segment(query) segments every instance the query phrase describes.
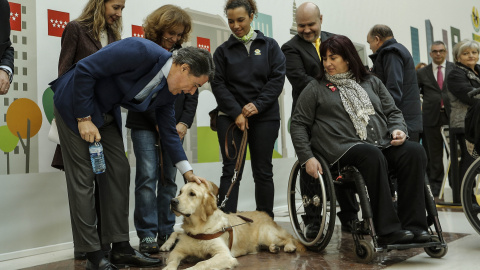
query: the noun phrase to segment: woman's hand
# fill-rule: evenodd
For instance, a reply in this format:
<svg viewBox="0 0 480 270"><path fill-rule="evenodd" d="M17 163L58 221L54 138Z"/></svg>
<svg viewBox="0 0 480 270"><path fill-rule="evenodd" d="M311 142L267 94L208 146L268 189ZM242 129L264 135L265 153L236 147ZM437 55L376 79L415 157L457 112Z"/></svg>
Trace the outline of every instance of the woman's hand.
<svg viewBox="0 0 480 270"><path fill-rule="evenodd" d="M183 175L187 182L196 182L198 184L206 183L207 180L205 178L194 175L192 170L191 170L189 171L188 171Z"/></svg>
<svg viewBox="0 0 480 270"><path fill-rule="evenodd" d="M99 142L101 139L100 133L99 133L98 129L92 121L85 121L81 122L78 122L78 125L79 133L82 139L86 141L91 143L95 142Z"/></svg>
<svg viewBox="0 0 480 270"><path fill-rule="evenodd" d="M253 115L258 114L258 111L256 107L253 103L249 103L245 105L242 110L242 114L246 117L249 117Z"/></svg>
<svg viewBox="0 0 480 270"><path fill-rule="evenodd" d="M323 174L323 170L321 165L318 160L314 157L312 157L307 161L305 165L306 171L308 174L316 179L318 178L318 172L320 172L320 174Z"/></svg>
<svg viewBox="0 0 480 270"><path fill-rule="evenodd" d="M186 134L188 129L186 125L182 123L178 123L176 126L177 133L178 133L181 140L183 139Z"/></svg>
<svg viewBox="0 0 480 270"><path fill-rule="evenodd" d="M246 117L242 114L238 115L235 121L235 123L239 129L243 132L244 130L249 128L248 125L248 121Z"/></svg>
<svg viewBox="0 0 480 270"><path fill-rule="evenodd" d="M396 146L402 145L405 141L406 139L406 135L403 131L399 130L394 130L392 133L391 138L392 136L391 145Z"/></svg>

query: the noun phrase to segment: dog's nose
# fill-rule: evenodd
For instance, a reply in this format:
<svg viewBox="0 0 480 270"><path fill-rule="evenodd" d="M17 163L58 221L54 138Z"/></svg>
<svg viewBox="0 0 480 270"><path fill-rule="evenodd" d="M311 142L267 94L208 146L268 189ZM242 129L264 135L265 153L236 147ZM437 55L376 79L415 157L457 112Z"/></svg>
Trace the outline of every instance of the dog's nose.
<svg viewBox="0 0 480 270"><path fill-rule="evenodd" d="M171 198L171 206L174 207L178 205L179 203L178 199L177 198L173 198L172 200Z"/></svg>

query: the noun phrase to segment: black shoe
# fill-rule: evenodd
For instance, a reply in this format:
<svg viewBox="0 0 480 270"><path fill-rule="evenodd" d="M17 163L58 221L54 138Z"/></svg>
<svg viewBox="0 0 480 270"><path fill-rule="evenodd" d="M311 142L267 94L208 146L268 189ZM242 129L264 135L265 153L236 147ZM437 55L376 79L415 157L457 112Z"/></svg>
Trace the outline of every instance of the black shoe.
<svg viewBox="0 0 480 270"><path fill-rule="evenodd" d="M431 240L431 236L427 231L423 230L419 230L417 231L412 231L412 232L414 235L414 237L412 241L414 243L423 243L427 242Z"/></svg>
<svg viewBox="0 0 480 270"><path fill-rule="evenodd" d="M74 251L74 259L77 260L85 260L87 259L86 252L80 252Z"/></svg>
<svg viewBox="0 0 480 270"><path fill-rule="evenodd" d="M377 241L380 246L395 244L398 244L410 242L414 238L414 234L411 231L407 230L401 230L382 236L378 236Z"/></svg>
<svg viewBox="0 0 480 270"><path fill-rule="evenodd" d="M155 238L153 237L147 237L141 239L139 247L139 251L142 253L147 253L151 254L158 253L159 251L159 246L155 240Z"/></svg>
<svg viewBox="0 0 480 270"><path fill-rule="evenodd" d="M320 228L319 224L315 223L311 224L307 224L305 228L305 237L309 239L315 239L317 236L319 232Z"/></svg>
<svg viewBox="0 0 480 270"><path fill-rule="evenodd" d="M121 268L130 267L145 267L162 266L162 260L155 258L147 256L143 254L136 250L134 250L135 254L134 255L130 254L126 254L111 252L111 262L117 266Z"/></svg>
<svg viewBox="0 0 480 270"><path fill-rule="evenodd" d="M348 233L354 233L353 230L353 224L359 221L357 220L359 219L353 219L341 224L341 229L342 231ZM368 230L368 229L363 228L359 228L358 232L356 233L363 235L368 235L370 234ZM360 224L359 225L360 227Z"/></svg>
<svg viewBox="0 0 480 270"><path fill-rule="evenodd" d="M93 265L89 260L87 260L86 267L87 270L111 270L118 269L117 267L107 260L108 259L103 258L100 262L98 266Z"/></svg>

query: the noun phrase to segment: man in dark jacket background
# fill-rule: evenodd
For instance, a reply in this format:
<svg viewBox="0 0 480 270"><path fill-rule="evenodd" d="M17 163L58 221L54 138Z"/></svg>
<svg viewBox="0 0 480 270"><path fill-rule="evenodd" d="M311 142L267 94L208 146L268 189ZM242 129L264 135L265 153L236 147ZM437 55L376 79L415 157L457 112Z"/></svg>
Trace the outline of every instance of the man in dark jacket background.
<svg viewBox="0 0 480 270"><path fill-rule="evenodd" d="M10 35L10 7L8 1L4 0L0 0L0 95L7 94L8 91L13 78L14 60L14 50L11 46Z"/></svg>
<svg viewBox="0 0 480 270"><path fill-rule="evenodd" d="M412 56L405 46L397 42L394 38L392 30L386 25L377 24L370 29L367 36L367 40L373 53L370 57L373 63L371 71L379 77L386 87L392 96L397 107L401 110L407 125L409 140L419 142L419 135L423 130L420 95L415 68Z"/></svg>

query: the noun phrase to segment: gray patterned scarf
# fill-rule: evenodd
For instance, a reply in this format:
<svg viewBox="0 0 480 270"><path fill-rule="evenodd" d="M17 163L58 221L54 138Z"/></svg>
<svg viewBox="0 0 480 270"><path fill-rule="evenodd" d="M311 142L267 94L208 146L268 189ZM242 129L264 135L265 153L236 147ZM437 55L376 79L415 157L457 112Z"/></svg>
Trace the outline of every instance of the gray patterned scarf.
<svg viewBox="0 0 480 270"><path fill-rule="evenodd" d="M338 87L340 96L344 107L352 122L360 139L366 140L367 136L367 126L370 118L369 115L374 115L375 113L372 103L367 93L355 80L352 71L347 71L349 72L333 75L325 74L326 79L333 83Z"/></svg>

